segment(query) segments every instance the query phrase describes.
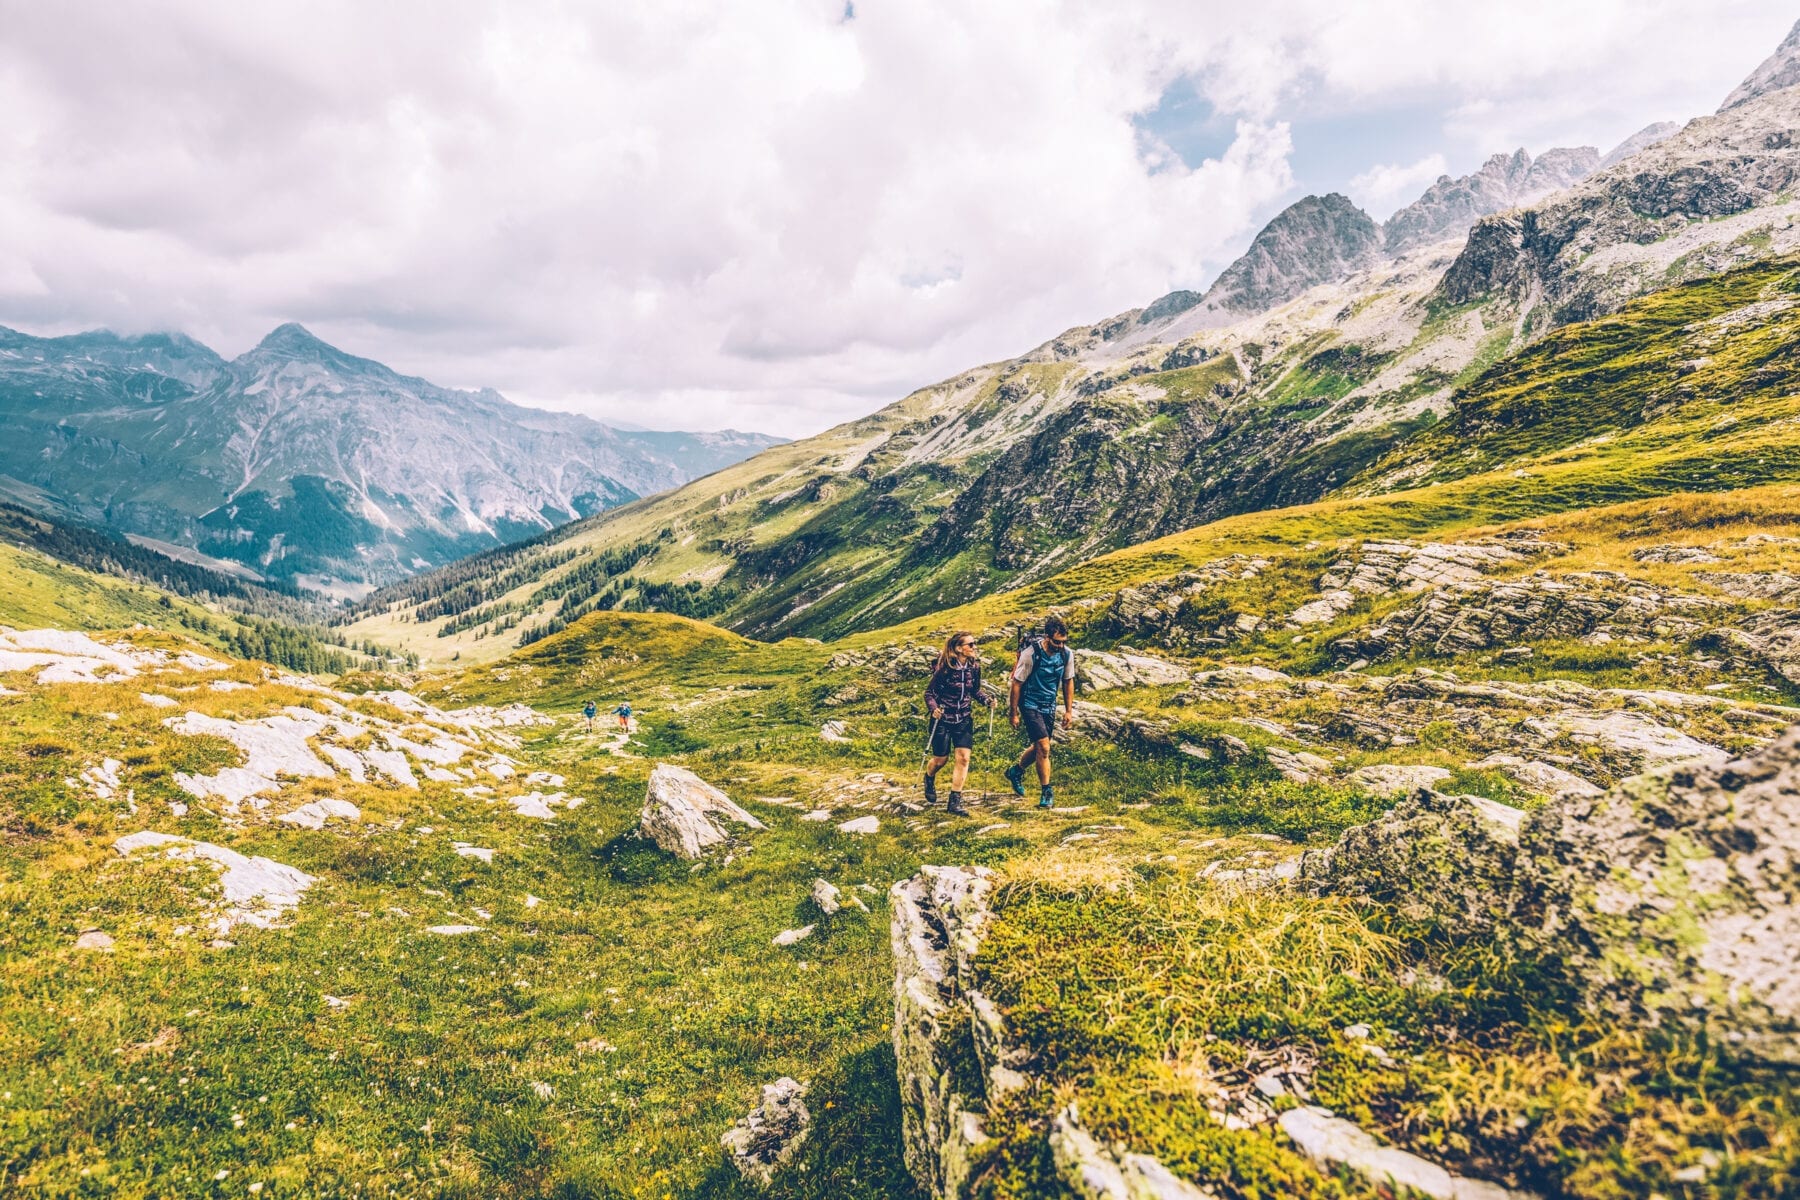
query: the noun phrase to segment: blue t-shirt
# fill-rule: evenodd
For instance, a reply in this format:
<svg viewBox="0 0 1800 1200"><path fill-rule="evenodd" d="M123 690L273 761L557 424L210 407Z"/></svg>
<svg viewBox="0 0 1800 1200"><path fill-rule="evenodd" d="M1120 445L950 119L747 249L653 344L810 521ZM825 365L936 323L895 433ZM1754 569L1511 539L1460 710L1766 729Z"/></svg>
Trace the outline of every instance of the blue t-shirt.
<svg viewBox="0 0 1800 1200"><path fill-rule="evenodd" d="M1070 652L1067 647L1058 651L1028 645L1021 650L1012 677L1021 683L1020 708L1043 713L1053 711L1070 665Z"/></svg>

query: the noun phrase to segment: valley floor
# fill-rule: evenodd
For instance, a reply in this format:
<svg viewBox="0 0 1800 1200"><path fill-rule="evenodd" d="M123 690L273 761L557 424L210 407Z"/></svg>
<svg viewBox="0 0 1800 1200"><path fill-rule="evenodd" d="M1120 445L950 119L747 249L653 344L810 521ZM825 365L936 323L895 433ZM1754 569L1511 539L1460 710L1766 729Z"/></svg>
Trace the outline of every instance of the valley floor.
<svg viewBox="0 0 1800 1200"><path fill-rule="evenodd" d="M948 1086L988 1098L972 1190L999 1197L1073 1194L1054 1121L1071 1112L1097 1144L1149 1154L1220 1196L1378 1195L1375 1182L1317 1169L1276 1118L1322 1104L1393 1145L1515 1189L1586 1196L1791 1196L1800 1157L1794 1073L1738 1062L1705 1036L1596 1018L1504 940L1452 929L1386 899L1291 889L1279 879L1421 787L1530 813L1649 771L1757 752L1800 716L1792 674L1800 517L1791 488L1663 505L1653 523L1632 507L1426 540L1261 538L1261 550L1092 564L1050 585L843 643L755 643L683 618L599 612L507 660L453 674L318 682L219 657L145 628L97 636L5 634L0 650L0 1179L24 1196L751 1196L718 1140L779 1075L807 1081L814 1129L767 1195L915 1196L896 1074L892 888L928 863L991 868L993 916L968 978L1000 1007L1023 1075L1009 1091L984 1090L981 1059L951 1048ZM1077 732L1057 749L1058 808L1029 808L999 778L1017 737L1002 725L978 735L970 819L921 806L921 665L952 626L981 630L997 677L1017 621L1066 611L1087 656ZM690 865L634 835L652 765L677 761L724 790L768 827ZM823 916L809 895L820 878L863 902ZM642 728L621 739L603 714L630 699ZM590 697L603 713L592 732L577 712Z"/></svg>

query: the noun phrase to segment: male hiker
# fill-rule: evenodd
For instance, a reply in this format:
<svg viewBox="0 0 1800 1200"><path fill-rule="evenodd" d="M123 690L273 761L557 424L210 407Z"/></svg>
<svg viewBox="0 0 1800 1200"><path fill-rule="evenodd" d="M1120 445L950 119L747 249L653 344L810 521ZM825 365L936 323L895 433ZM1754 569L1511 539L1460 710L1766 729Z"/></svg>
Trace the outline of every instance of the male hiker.
<svg viewBox="0 0 1800 1200"><path fill-rule="evenodd" d="M1050 749L1056 703L1060 692L1064 708L1062 721L1065 729L1072 726L1074 675L1067 625L1059 617L1049 616L1043 624L1041 636L1024 640L1012 676L1009 713L1013 727L1023 727L1030 745L1005 775L1017 796L1024 797L1024 769L1035 762L1040 787L1039 808L1050 809L1054 802L1051 780Z"/></svg>
<svg viewBox="0 0 1800 1200"><path fill-rule="evenodd" d="M582 713L586 720L588 731L592 733L593 723L594 719L597 713L597 704L591 699L585 703Z"/></svg>
<svg viewBox="0 0 1800 1200"><path fill-rule="evenodd" d="M613 711L618 718L619 728L623 731L629 732L630 728L632 712L630 704L626 701L619 704Z"/></svg>

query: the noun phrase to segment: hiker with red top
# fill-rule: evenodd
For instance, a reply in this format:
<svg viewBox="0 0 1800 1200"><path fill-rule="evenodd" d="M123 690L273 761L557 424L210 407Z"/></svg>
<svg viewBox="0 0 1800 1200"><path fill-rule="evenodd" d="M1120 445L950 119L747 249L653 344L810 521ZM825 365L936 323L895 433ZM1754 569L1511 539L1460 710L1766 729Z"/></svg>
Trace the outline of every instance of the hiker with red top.
<svg viewBox="0 0 1800 1200"><path fill-rule="evenodd" d="M968 815L963 796L972 750L974 733L973 705L978 702L991 708L994 701L982 692L980 661L974 634L962 630L949 637L933 668L924 699L931 718L930 759L924 773L924 792L927 803L934 806L937 800L936 774L955 756L947 810L951 815Z"/></svg>

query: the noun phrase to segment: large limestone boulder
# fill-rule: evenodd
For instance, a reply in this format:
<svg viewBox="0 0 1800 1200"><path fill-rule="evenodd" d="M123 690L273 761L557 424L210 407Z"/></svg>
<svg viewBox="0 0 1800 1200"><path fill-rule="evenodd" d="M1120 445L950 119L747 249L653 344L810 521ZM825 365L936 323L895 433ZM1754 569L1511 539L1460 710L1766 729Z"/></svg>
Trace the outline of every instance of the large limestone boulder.
<svg viewBox="0 0 1800 1200"><path fill-rule="evenodd" d="M1800 869L1800 725L1745 759L1668 764L1599 795L1564 793L1529 815L1480 798L1420 792L1374 822L1347 831L1334 848L1305 855L1297 876L1304 886L1384 904L1406 919L1434 922L1452 936L1491 935L1560 974L1591 1011L1640 1025L1678 1024L1704 1031L1747 1057L1800 1067Z"/></svg>
<svg viewBox="0 0 1800 1200"><path fill-rule="evenodd" d="M729 842L733 835L724 822L731 822L753 830L763 830L764 824L730 800L728 796L687 769L669 764L656 764L650 777L639 825L641 831L663 849L686 859L699 859L709 848Z"/></svg>
<svg viewBox="0 0 1800 1200"><path fill-rule="evenodd" d="M1520 836L1518 915L1559 958L1594 1006L1653 1024L1676 1022L1709 1028L1749 1056L1800 1067L1800 875L1800 726L1757 754L1722 764L1690 764L1639 777L1599 797L1565 797L1533 815Z"/></svg>
<svg viewBox="0 0 1800 1200"><path fill-rule="evenodd" d="M1406 920L1435 922L1455 936L1490 931L1510 917L1514 866L1523 813L1481 797L1446 795L1428 790L1418 792L1373 822L1347 830L1335 846L1303 856L1297 878L1321 890L1374 902L1394 909Z"/></svg>

